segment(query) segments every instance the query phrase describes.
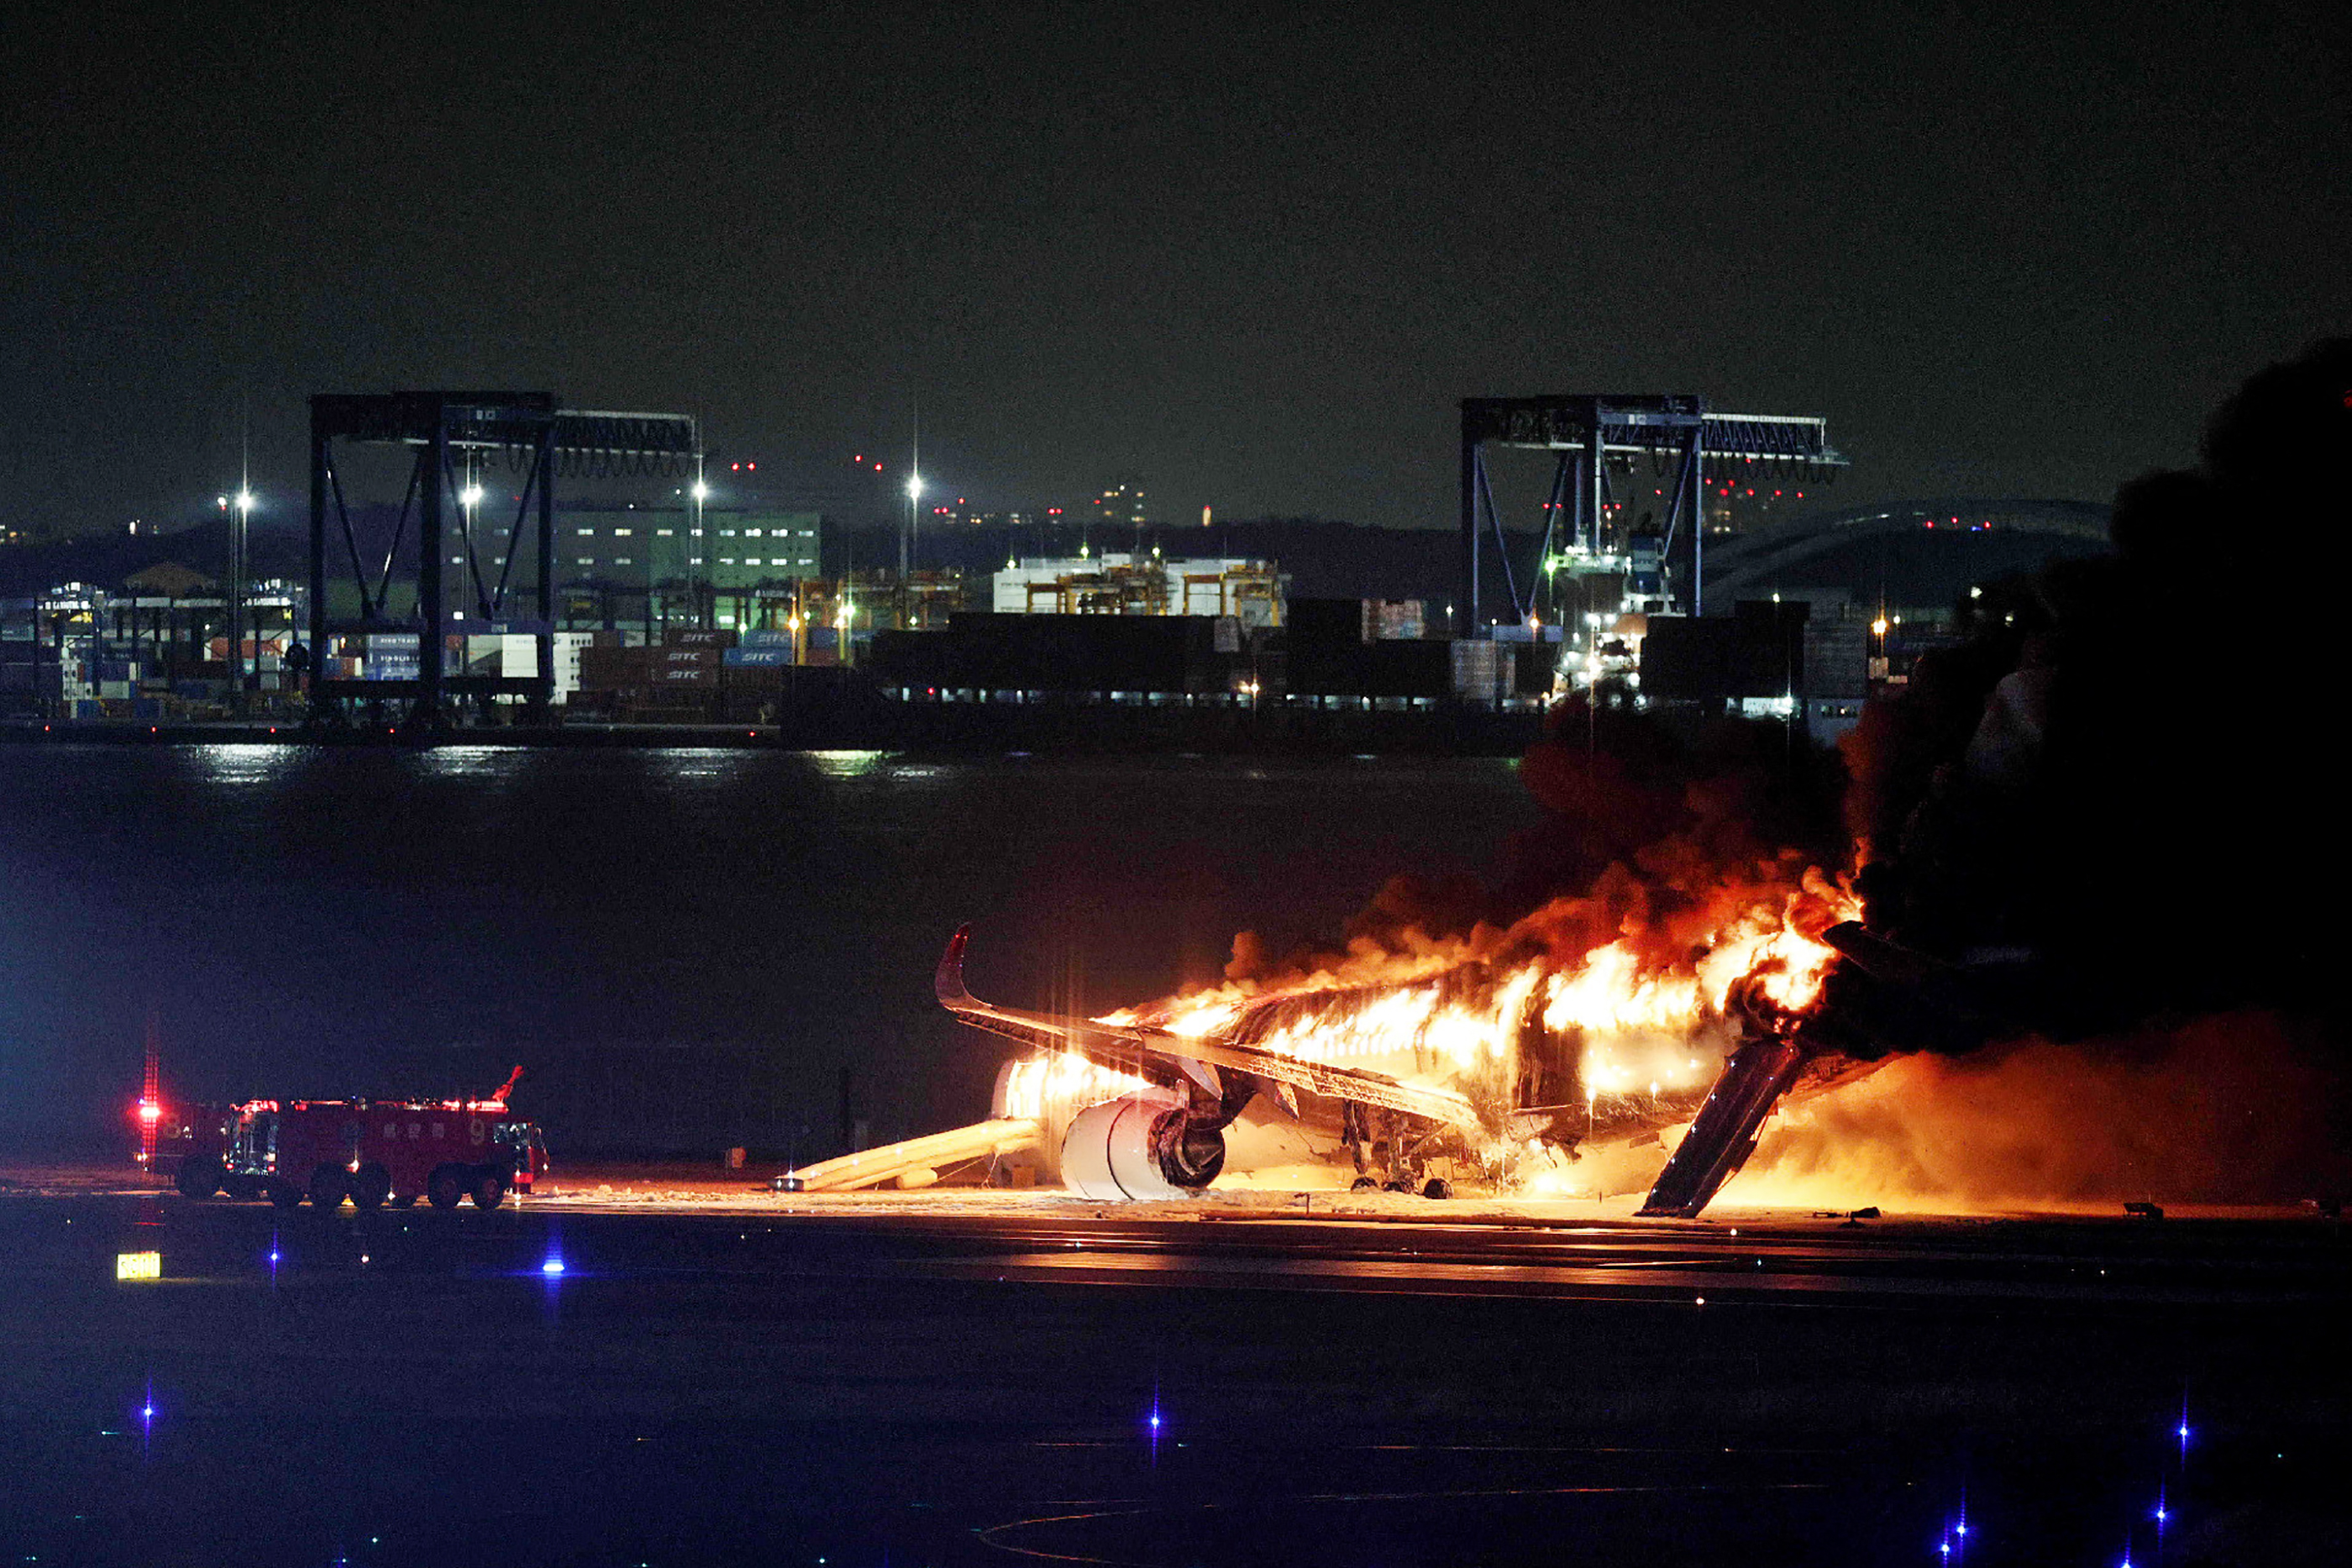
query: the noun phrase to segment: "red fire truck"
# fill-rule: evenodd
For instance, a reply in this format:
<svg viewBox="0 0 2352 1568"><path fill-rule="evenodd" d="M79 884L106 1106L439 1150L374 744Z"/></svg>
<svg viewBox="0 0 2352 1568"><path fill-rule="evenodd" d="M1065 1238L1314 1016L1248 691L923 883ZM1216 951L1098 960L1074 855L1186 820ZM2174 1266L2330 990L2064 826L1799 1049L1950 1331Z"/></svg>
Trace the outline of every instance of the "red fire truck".
<svg viewBox="0 0 2352 1568"><path fill-rule="evenodd" d="M248 1101L232 1105L198 1107L190 1116L177 1158L176 1186L188 1197L268 1198L280 1207L293 1207L306 1197L320 1210L334 1209L347 1198L359 1207L406 1207L424 1196L436 1207L453 1207L468 1197L483 1210L498 1207L510 1189L528 1194L548 1162L536 1124L511 1115L506 1102L522 1070L519 1067L492 1096L478 1100Z"/></svg>

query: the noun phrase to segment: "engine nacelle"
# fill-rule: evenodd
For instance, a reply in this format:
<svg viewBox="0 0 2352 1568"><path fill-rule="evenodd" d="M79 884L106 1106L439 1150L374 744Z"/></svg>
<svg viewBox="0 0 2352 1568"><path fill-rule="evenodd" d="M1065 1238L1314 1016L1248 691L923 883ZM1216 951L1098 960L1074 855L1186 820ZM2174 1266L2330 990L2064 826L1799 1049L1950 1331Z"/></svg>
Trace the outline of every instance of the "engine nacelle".
<svg viewBox="0 0 2352 1568"><path fill-rule="evenodd" d="M1222 1169L1226 1154L1223 1130L1197 1124L1185 1108L1159 1096L1133 1095L1092 1105L1072 1119L1064 1142L1060 1164L1066 1186L1081 1196L1098 1200L1174 1199L1192 1197L1210 1185Z"/></svg>

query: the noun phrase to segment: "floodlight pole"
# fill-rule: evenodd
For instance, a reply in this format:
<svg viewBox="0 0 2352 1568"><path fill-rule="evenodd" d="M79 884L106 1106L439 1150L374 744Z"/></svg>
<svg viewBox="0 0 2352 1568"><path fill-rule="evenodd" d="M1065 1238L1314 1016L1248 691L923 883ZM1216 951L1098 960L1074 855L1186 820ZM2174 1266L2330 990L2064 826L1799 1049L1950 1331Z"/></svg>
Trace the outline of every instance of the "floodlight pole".
<svg viewBox="0 0 2352 1568"><path fill-rule="evenodd" d="M424 473L420 486L420 554L416 612L419 628L419 692L411 717L412 724L428 729L437 727L443 711L445 607L441 550L447 549L443 507L448 446L446 411L436 406L423 457Z"/></svg>

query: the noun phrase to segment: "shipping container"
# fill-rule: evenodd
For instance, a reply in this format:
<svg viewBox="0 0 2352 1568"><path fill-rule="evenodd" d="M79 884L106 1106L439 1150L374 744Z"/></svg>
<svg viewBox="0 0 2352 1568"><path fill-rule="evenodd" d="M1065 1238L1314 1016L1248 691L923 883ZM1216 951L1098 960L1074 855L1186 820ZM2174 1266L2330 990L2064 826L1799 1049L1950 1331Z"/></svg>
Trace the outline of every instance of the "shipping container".
<svg viewBox="0 0 2352 1568"><path fill-rule="evenodd" d="M600 644L581 648L578 653L577 685L583 690L604 690L644 685L651 673L653 650Z"/></svg>
<svg viewBox="0 0 2352 1568"><path fill-rule="evenodd" d="M1491 703L1511 692L1516 675L1515 648L1486 640L1463 640L1450 643L1454 692L1456 696L1474 703Z"/></svg>
<svg viewBox="0 0 2352 1568"><path fill-rule="evenodd" d="M1803 635L1803 695L1810 698L1857 703L1868 695L1870 664L1866 627L1860 620L1808 622Z"/></svg>
<svg viewBox="0 0 2352 1568"><path fill-rule="evenodd" d="M1364 642L1418 640L1424 635L1424 601L1420 600L1389 601L1368 599L1362 601L1362 634Z"/></svg>
<svg viewBox="0 0 2352 1568"><path fill-rule="evenodd" d="M1214 652L1214 616L958 612L951 614L945 631L883 632L874 640L870 657L884 684L911 687L1144 693L1221 692L1228 688L1234 657Z"/></svg>
<svg viewBox="0 0 2352 1568"><path fill-rule="evenodd" d="M371 633L365 637L364 678L385 680L415 680L422 674L419 638L416 633Z"/></svg>

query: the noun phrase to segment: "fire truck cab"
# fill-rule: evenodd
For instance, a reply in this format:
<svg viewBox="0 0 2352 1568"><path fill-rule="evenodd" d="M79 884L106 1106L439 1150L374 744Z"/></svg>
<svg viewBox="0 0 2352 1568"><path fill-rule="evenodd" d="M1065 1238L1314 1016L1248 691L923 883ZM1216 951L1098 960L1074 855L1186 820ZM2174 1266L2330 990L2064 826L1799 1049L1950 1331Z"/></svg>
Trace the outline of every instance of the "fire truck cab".
<svg viewBox="0 0 2352 1568"><path fill-rule="evenodd" d="M321 1212L338 1207L347 1199L361 1208L411 1205L421 1196L438 1207L453 1207L469 1197L483 1210L499 1207L510 1189L527 1194L548 1162L537 1125L514 1116L505 1103L520 1069L496 1093L482 1100L250 1101L231 1106L200 1107L189 1121L189 1141L179 1156L176 1186L188 1197L267 1197L280 1207L292 1207L306 1198Z"/></svg>

